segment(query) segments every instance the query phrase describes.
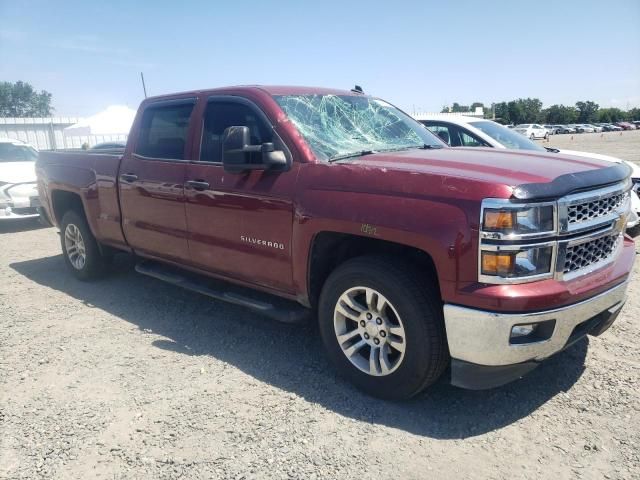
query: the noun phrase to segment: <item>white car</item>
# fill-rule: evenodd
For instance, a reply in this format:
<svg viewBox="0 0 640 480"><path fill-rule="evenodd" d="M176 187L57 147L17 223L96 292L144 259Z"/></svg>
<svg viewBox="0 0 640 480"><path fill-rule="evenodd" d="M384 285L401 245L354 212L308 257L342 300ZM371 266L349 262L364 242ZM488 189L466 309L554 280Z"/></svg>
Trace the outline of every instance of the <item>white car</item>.
<svg viewBox="0 0 640 480"><path fill-rule="evenodd" d="M541 125L537 124L520 124L513 128L513 130L525 136L530 139L541 138L547 139L549 135L549 131Z"/></svg>
<svg viewBox="0 0 640 480"><path fill-rule="evenodd" d="M582 157L588 157L618 163L624 163L632 169L631 177L634 185L631 195L632 203L632 211L626 227L631 228L640 225L640 166L611 156L593 153L543 147L517 133L512 129L507 128L493 121L463 116L455 116L442 117L421 115L417 119L449 145L457 147L491 147L495 148L546 151Z"/></svg>
<svg viewBox="0 0 640 480"><path fill-rule="evenodd" d="M576 127L578 133L595 133L595 127L585 124L577 124Z"/></svg>
<svg viewBox="0 0 640 480"><path fill-rule="evenodd" d="M39 216L39 209L40 205L37 188L35 168L35 162L37 158L37 150L30 145L14 139L0 138L0 222L22 218L35 218Z"/></svg>

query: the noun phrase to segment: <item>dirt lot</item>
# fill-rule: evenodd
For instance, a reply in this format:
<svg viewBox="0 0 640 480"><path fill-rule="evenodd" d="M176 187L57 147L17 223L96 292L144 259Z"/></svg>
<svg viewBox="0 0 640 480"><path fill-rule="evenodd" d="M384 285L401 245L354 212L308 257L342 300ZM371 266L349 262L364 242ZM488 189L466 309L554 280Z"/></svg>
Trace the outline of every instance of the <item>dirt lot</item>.
<svg viewBox="0 0 640 480"><path fill-rule="evenodd" d="M493 391L473 392L456 389L443 382L413 401L398 404L379 401L359 393L333 373L324 357L316 328L280 325L233 306L213 301L136 274L126 256L118 258L108 278L94 283L77 282L65 270L55 229L24 224L0 230L0 478L247 478L479 478L510 479L568 478L619 479L640 478L640 287L637 264L624 313L604 336L583 341L548 361L523 380Z"/></svg>
<svg viewBox="0 0 640 480"><path fill-rule="evenodd" d="M540 141L541 145L555 147L561 149L566 149L598 153L602 154L609 155L640 164L640 130L633 131L594 133L567 135L567 134L551 136L548 142L544 141Z"/></svg>

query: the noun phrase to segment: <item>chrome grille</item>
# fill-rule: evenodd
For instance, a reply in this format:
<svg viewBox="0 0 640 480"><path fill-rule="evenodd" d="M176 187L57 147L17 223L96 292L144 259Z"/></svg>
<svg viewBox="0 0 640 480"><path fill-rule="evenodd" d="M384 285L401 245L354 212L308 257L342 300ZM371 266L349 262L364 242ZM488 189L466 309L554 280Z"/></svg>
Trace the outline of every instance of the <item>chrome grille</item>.
<svg viewBox="0 0 640 480"><path fill-rule="evenodd" d="M588 267L606 259L613 254L617 246L620 236L617 232L616 234L602 237L583 243L567 247L564 268L564 273L570 273Z"/></svg>
<svg viewBox="0 0 640 480"><path fill-rule="evenodd" d="M608 215L624 204L628 192L618 192L605 197L572 205L569 205L567 211L569 224L574 224L594 219Z"/></svg>

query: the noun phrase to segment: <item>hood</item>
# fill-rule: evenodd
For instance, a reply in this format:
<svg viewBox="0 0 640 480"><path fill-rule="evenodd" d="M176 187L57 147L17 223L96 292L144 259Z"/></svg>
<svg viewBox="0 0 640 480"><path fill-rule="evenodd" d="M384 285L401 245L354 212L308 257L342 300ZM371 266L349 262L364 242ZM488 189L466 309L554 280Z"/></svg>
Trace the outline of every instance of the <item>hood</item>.
<svg viewBox="0 0 640 480"><path fill-rule="evenodd" d="M606 155L589 152L576 151L570 150L560 149L559 153L569 155L581 157L585 157L597 159L615 163L623 163L630 167L632 171L631 176L633 178L640 178L640 166L632 162L623 160L622 159Z"/></svg>
<svg viewBox="0 0 640 480"><path fill-rule="evenodd" d="M355 163L373 167L443 175L450 177L469 178L484 182L502 184L513 186L534 183L548 183L563 175L595 170L611 166L610 162L591 158L562 155L544 152L473 147L459 147L434 150L424 150L416 149L398 152L374 154L347 160L350 165Z"/></svg>
<svg viewBox="0 0 640 480"><path fill-rule="evenodd" d="M35 162L31 161L29 162L0 162L0 182L5 183L23 183L36 182L37 180L35 170Z"/></svg>

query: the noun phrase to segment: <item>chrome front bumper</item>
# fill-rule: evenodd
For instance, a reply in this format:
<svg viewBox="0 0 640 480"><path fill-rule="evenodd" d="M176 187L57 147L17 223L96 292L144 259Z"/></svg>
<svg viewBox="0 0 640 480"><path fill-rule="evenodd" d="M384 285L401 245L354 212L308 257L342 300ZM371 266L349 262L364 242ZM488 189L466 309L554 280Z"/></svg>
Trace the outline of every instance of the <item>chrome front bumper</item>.
<svg viewBox="0 0 640 480"><path fill-rule="evenodd" d="M506 314L479 310L448 304L444 305L444 315L450 355L453 359L486 366L503 366L532 361L540 361L562 350L573 339L572 335L579 325L605 312L615 315L622 307L626 299L627 281L601 294L579 303L553 310L515 314ZM555 326L549 338L541 341L514 344L509 341L513 326L541 322L555 319Z"/></svg>
<svg viewBox="0 0 640 480"><path fill-rule="evenodd" d="M38 196L37 185L31 182L29 183L7 184L0 189L0 222L5 221L24 218L35 218L39 216L39 210L40 204Z"/></svg>

